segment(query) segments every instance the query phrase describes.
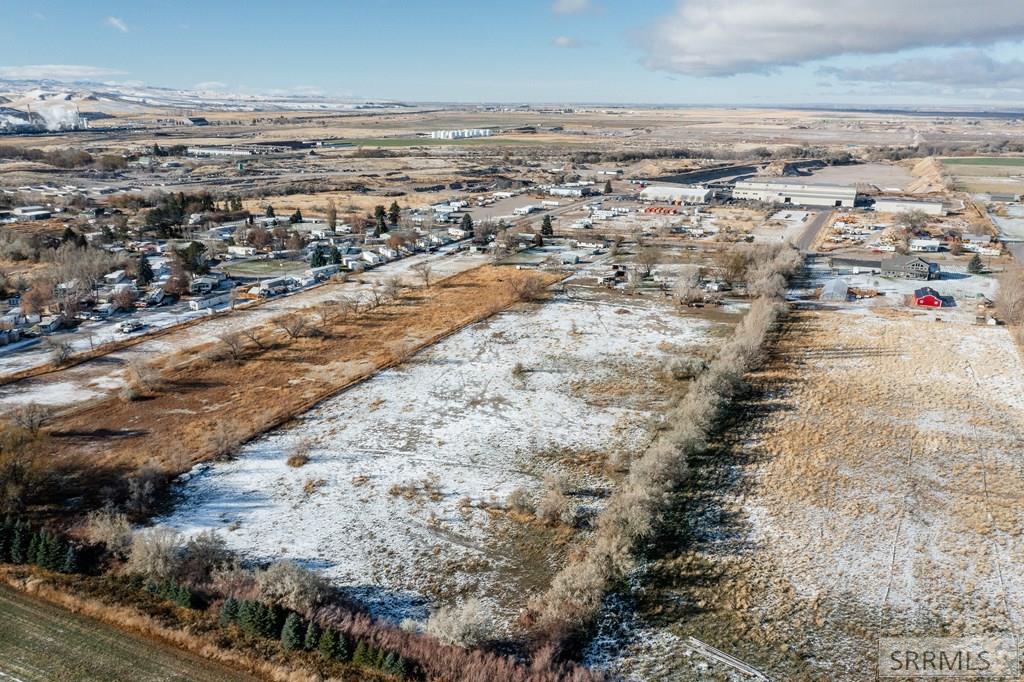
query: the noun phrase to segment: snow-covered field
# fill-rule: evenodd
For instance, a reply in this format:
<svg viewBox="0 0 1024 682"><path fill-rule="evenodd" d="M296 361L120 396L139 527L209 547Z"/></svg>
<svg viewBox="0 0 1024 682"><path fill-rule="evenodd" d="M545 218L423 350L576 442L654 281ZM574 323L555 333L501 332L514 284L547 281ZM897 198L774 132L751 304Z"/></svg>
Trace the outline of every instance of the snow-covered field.
<svg viewBox="0 0 1024 682"><path fill-rule="evenodd" d="M617 450L639 451L649 440L658 368L667 356L711 339L717 324L683 314L663 302L631 298L582 301L563 298L508 311L453 335L396 369L389 370L319 406L291 424L248 445L234 461L198 468L181 487L178 510L161 521L189 533L216 528L235 549L254 559L292 558L317 568L367 602L382 616L422 616L424 604L470 586L505 610L521 606L527 595L517 592L513 577L523 559L503 543L499 527L512 522L481 507L503 502L516 487L538 492L547 473L560 472L594 492L611 485L603 476L565 465L561 452L602 456ZM285 461L299 444L309 445L310 462L300 468L289 467ZM575 505L598 505L598 495L576 496Z"/></svg>
<svg viewBox="0 0 1024 682"><path fill-rule="evenodd" d="M631 613L625 600L605 611L600 632L587 653L589 662L627 680L727 680L728 669L688 652L686 637L695 636L780 679L875 679L872 662L881 636L994 634L1018 632L1022 626L1024 534L1020 479L1024 456L1024 364L1007 328L970 324L955 316L937 324L930 314L852 303L832 309L804 313L781 343L779 356L790 360L746 426L737 436L734 476L709 466L707 495L693 495L693 541L652 560L657 569L634 578L643 587L641 613ZM744 480L744 485L729 489L715 481Z"/></svg>

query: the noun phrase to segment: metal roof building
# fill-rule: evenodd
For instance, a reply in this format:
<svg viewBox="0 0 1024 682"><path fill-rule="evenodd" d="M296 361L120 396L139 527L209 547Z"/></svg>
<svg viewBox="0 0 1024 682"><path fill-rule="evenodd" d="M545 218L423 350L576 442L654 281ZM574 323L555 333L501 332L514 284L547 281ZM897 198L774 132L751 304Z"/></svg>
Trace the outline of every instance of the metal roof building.
<svg viewBox="0 0 1024 682"><path fill-rule="evenodd" d="M733 193L734 199L758 201L781 204L788 204L817 207L854 207L857 196L856 187L836 185L816 185L800 184L781 181L742 181L736 183Z"/></svg>
<svg viewBox="0 0 1024 682"><path fill-rule="evenodd" d="M928 201L908 199L892 198L880 198L875 200L873 208L877 213L905 213L915 211L920 211L928 215L941 216L945 215L944 204L940 201Z"/></svg>
<svg viewBox="0 0 1024 682"><path fill-rule="evenodd" d="M648 186L641 191L639 197L640 201L665 202L684 204L700 204L707 203L711 197L712 190L701 187Z"/></svg>

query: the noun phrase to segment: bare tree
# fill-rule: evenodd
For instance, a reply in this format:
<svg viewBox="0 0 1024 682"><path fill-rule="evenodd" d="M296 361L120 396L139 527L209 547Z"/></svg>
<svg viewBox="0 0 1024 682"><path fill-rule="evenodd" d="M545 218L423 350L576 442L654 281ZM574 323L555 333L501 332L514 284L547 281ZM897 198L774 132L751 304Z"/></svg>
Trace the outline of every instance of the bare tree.
<svg viewBox="0 0 1024 682"><path fill-rule="evenodd" d="M383 283L383 294L387 300L393 300L397 299L402 287L401 279L397 276L393 275L385 279Z"/></svg>
<svg viewBox="0 0 1024 682"><path fill-rule="evenodd" d="M282 331L291 339L299 338L304 334L307 328L307 320L303 315L295 313L291 313L275 318L272 321L275 327Z"/></svg>
<svg viewBox="0 0 1024 682"><path fill-rule="evenodd" d="M238 332L227 332L218 336L218 339L225 348L230 358L235 364L239 364L244 356L246 346L244 337Z"/></svg>
<svg viewBox="0 0 1024 682"><path fill-rule="evenodd" d="M258 349L262 350L266 348L260 337L260 328L256 327L249 327L240 331L241 334L255 345Z"/></svg>
<svg viewBox="0 0 1024 682"><path fill-rule="evenodd" d="M73 347L70 342L60 339L47 339L47 344L51 352L53 361L57 365L63 365L67 363L73 353Z"/></svg>
<svg viewBox="0 0 1024 682"><path fill-rule="evenodd" d="M526 301L538 300L544 296L547 290L547 285L540 276L530 274L523 277L513 277L508 280L508 285L517 300Z"/></svg>
<svg viewBox="0 0 1024 682"><path fill-rule="evenodd" d="M337 319L340 314L340 303L336 300L326 300L316 306L315 311L322 327L326 327L330 325Z"/></svg>
<svg viewBox="0 0 1024 682"><path fill-rule="evenodd" d="M660 253L658 249L651 247L644 247L639 249L634 259L635 264L644 277L650 276L653 268L659 261Z"/></svg>
<svg viewBox="0 0 1024 682"><path fill-rule="evenodd" d="M429 617L426 627L427 633L444 643L465 647L473 647L485 641L491 634L492 620L479 600L471 597L460 605L440 608Z"/></svg>
<svg viewBox="0 0 1024 682"><path fill-rule="evenodd" d="M412 269L420 278L423 283L424 288L429 288L432 271L432 264L428 261L423 261L413 266Z"/></svg>
<svg viewBox="0 0 1024 682"><path fill-rule="evenodd" d="M11 418L15 425L29 432L34 439L51 416L50 410L34 402L32 402L15 410L12 415Z"/></svg>
<svg viewBox="0 0 1024 682"><path fill-rule="evenodd" d="M346 295L339 299L339 310L342 317L346 319L352 316L358 315L360 308L360 302L358 298L359 297Z"/></svg>

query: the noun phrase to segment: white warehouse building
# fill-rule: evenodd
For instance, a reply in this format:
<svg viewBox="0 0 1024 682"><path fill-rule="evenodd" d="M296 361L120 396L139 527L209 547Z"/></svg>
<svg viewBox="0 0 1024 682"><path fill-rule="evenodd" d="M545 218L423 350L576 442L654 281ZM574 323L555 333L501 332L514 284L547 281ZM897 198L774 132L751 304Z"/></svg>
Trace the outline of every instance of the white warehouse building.
<svg viewBox="0 0 1024 682"><path fill-rule="evenodd" d="M812 185L783 182L761 181L743 181L736 183L733 193L734 199L758 201L780 204L788 204L817 207L853 207L856 201L857 191L855 187L836 185Z"/></svg>
<svg viewBox="0 0 1024 682"><path fill-rule="evenodd" d="M661 202L668 202L676 204L703 204L708 202L712 195L712 190L701 187L648 186L641 191L639 197L640 201Z"/></svg>
<svg viewBox="0 0 1024 682"><path fill-rule="evenodd" d="M486 128L476 128L476 129L442 130L433 131L429 134L432 139L445 139L449 140L491 136L493 131Z"/></svg>
<svg viewBox="0 0 1024 682"><path fill-rule="evenodd" d="M896 214L916 211L920 211L928 215L939 216L945 216L945 209L942 201L930 201L894 198L880 198L875 200L874 205L875 212L882 213L891 213Z"/></svg>

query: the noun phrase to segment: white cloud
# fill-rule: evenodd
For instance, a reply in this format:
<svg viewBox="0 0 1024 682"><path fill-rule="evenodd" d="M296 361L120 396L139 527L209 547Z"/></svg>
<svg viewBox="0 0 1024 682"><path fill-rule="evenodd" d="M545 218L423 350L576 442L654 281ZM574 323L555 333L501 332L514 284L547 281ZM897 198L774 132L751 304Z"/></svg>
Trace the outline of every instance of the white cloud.
<svg viewBox="0 0 1024 682"><path fill-rule="evenodd" d="M819 69L820 74L832 76L844 81L904 83L927 83L939 85L976 88L987 87L1024 87L1024 61L1017 59L1006 61L997 61L982 50L961 50L941 58L909 58L882 64L856 68L848 67L831 67Z"/></svg>
<svg viewBox="0 0 1024 682"><path fill-rule="evenodd" d="M559 14L581 14L595 9L591 0L554 0L552 7L552 11Z"/></svg>
<svg viewBox="0 0 1024 682"><path fill-rule="evenodd" d="M768 73L780 67L849 54L885 54L907 49L934 46L980 46L1003 40L1024 39L1024 3L1019 0L981 0L971 3L960 0L851 0L772 0L678 0L675 12L650 26L637 41L648 53L644 63L650 68L698 76L725 76L740 73Z"/></svg>
<svg viewBox="0 0 1024 682"><path fill-rule="evenodd" d="M107 25L116 29L124 33L128 33L129 29L126 23L121 19L117 17L112 16L108 16L105 21Z"/></svg>
<svg viewBox="0 0 1024 682"><path fill-rule="evenodd" d="M101 67L82 65L51 65L0 66L0 78L13 79L35 80L40 79L67 80L71 81L107 77L126 73L122 71Z"/></svg>
<svg viewBox="0 0 1024 682"><path fill-rule="evenodd" d="M567 36L559 36L553 39L552 43L553 47L572 49L584 47L584 43L577 39Z"/></svg>

